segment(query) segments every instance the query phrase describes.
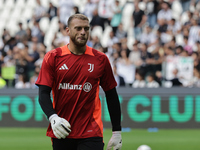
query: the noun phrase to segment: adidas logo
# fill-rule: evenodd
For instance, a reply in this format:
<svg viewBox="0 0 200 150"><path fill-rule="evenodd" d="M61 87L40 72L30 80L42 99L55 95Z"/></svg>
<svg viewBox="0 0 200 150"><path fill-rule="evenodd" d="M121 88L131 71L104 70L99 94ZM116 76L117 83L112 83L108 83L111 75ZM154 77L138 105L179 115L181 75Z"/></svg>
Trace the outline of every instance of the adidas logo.
<svg viewBox="0 0 200 150"><path fill-rule="evenodd" d="M68 68L66 64L64 64L58 69L61 70L68 70Z"/></svg>

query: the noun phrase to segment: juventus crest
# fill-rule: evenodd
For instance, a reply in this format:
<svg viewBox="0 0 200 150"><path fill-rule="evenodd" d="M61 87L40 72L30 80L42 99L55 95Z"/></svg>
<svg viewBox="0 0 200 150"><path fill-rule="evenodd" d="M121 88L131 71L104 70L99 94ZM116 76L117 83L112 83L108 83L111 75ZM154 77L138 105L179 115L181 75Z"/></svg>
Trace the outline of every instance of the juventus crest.
<svg viewBox="0 0 200 150"><path fill-rule="evenodd" d="M89 67L88 71L91 72L93 72L94 68L94 64L88 63Z"/></svg>

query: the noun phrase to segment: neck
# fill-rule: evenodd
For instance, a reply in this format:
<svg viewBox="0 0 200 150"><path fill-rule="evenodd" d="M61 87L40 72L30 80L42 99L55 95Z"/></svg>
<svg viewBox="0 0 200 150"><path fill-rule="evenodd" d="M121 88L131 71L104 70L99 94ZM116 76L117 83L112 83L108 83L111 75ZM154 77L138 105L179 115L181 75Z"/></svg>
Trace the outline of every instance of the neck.
<svg viewBox="0 0 200 150"><path fill-rule="evenodd" d="M84 54L86 50L86 45L81 47L82 46L77 46L73 44L70 44L69 42L68 48L73 54L80 55Z"/></svg>

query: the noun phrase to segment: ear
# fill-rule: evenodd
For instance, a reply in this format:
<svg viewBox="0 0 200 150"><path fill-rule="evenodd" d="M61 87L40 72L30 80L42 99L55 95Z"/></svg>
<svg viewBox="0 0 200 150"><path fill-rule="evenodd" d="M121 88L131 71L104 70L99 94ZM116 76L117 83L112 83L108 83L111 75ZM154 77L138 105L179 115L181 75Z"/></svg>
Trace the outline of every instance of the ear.
<svg viewBox="0 0 200 150"><path fill-rule="evenodd" d="M66 31L68 36L70 35L70 31L69 27L66 27Z"/></svg>

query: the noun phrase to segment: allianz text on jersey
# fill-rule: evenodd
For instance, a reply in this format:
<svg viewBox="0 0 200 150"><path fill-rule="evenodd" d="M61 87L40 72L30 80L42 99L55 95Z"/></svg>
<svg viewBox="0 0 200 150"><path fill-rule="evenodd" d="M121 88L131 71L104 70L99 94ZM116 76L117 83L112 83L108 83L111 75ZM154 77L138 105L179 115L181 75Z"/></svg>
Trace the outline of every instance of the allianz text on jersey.
<svg viewBox="0 0 200 150"><path fill-rule="evenodd" d="M89 92L92 88L92 86L89 82L85 82L87 83L84 83L84 85L77 84L63 83L59 83L59 85L58 89L73 90L82 90L82 88L85 92Z"/></svg>

